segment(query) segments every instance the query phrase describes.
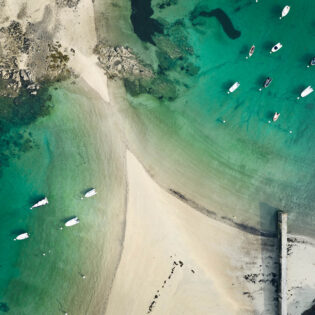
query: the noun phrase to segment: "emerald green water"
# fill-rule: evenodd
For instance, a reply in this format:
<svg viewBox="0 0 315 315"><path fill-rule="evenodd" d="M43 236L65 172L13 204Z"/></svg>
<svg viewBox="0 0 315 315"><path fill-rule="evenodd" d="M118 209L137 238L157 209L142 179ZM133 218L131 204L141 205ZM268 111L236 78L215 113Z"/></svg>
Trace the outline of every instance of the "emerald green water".
<svg viewBox="0 0 315 315"><path fill-rule="evenodd" d="M99 303L100 295L104 298L107 292L103 282L110 284L112 274L106 266L117 253L119 246L111 251L111 255L107 256L106 252L111 234L116 235L110 228L112 212L119 203L116 186L119 181L114 179L113 174L119 174L115 169L119 162L114 151L106 141L110 134L106 136L102 124L107 121L100 106L95 106L95 101L88 92L81 88L57 85L49 90L52 108L50 115L39 119L33 123L20 129L31 133L33 148L22 154L17 158L10 158L8 167L4 168L0 179L1 189L0 193L1 207L0 238L0 303L2 312L9 310L9 314L58 314L66 311L71 314L100 313L105 303ZM67 219L73 216L79 216L80 224L70 228L59 229ZM30 206L43 196L47 196L50 204L30 211ZM84 191L94 186L98 193L95 197L84 200L79 199ZM13 237L24 231L30 232L30 239L14 242ZM114 226L120 236L119 222ZM118 201L111 199L111 195L115 197ZM87 275L84 280L80 274ZM114 215L119 219L119 213Z"/></svg>
<svg viewBox="0 0 315 315"><path fill-rule="evenodd" d="M268 231L274 230L273 218L277 208L289 211L289 232L313 235L314 177L314 101L315 93L302 100L295 99L306 86L315 84L314 69L305 67L314 53L314 20L315 6L312 1L306 0L292 3L268 1L245 1L174 1L169 5L160 6L163 1L152 1L153 17L164 25L164 34L152 34L155 45L142 42L131 33L133 27L122 29L122 44L129 44L144 60L154 65L158 78L146 92L135 85L126 84L131 111L138 121L129 129L138 131L137 137L140 144L136 149L146 156L145 164L164 187L178 190L187 197L221 216ZM226 34L217 19L213 17L198 16L191 22L192 12L209 12L218 8L222 9L231 20L235 29L241 32L240 38L232 39ZM242 84L235 93L227 95L227 90L236 80ZM291 12L282 20L278 20L284 5L291 5ZM260 87L269 75L273 80L268 88L259 93ZM280 41L284 47L273 55L269 54L270 49ZM253 43L256 47L255 54L248 61L245 57ZM269 123L276 111L282 113L277 123ZM145 55L153 48L155 58L153 62Z"/></svg>
<svg viewBox="0 0 315 315"><path fill-rule="evenodd" d="M93 101L86 91L79 88L59 85L50 89L50 114L23 124L13 124L10 134L1 145L0 199L1 203L0 247L0 311L15 314L58 314L66 311L70 314L99 314L104 312L105 286L110 286L115 264L112 257L118 257L122 234L124 201L126 192L123 154L125 147L120 138L120 133L124 134L128 145L159 183L167 189L174 189L221 216L268 231L273 230L272 217L277 208L289 211L289 231L314 236L313 223L315 156L314 147L315 93L297 102L296 98L304 87L315 84L314 69L306 68L306 64L314 54L315 5L309 0L291 3L262 0L257 4L253 1L178 1L160 10L162 1L152 0L153 16L165 26L164 34L153 34L154 45L141 42L134 33L129 19L131 9L129 0L120 0L121 6L112 7L115 23L106 20L109 36L115 36L114 43L128 45L155 68L158 80L153 82L149 92L130 91L126 98L118 93L117 100L127 100L129 104L117 113L125 119L121 125L114 106L105 114L101 107L106 105L99 99ZM241 35L235 39L229 38L216 18L201 16L196 18L193 25L190 16L197 5L208 11L219 8L225 12ZM75 215L81 219L80 224L70 229L59 229L64 220ZM83 190L96 186L99 195L83 202L80 198ZM28 208L42 196L48 196L49 205L32 211ZM22 118L29 112L15 105L10 117ZM12 238L24 231L31 233L31 238L15 243ZM289 15L280 21L278 17L283 6L288 4L292 7ZM226 91L235 80L242 84L235 93L227 95ZM274 80L268 89L258 91L267 75ZM244 59L252 43L256 45L255 55L248 60ZM278 52L270 56L269 51L279 41L284 47ZM268 123L275 111L282 113L277 123ZM1 116L8 114L7 106L2 106ZM116 237L113 242L108 241L112 235ZM81 274L88 276L83 281ZM110 33L110 26L116 30Z"/></svg>

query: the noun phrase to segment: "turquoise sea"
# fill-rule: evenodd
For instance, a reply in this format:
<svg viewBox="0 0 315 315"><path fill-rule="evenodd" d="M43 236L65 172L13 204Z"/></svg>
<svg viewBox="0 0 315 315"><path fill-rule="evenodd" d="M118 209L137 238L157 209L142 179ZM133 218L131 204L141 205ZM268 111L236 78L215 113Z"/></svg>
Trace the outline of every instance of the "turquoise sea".
<svg viewBox="0 0 315 315"><path fill-rule="evenodd" d="M0 311L12 314L61 314L67 312L71 314L101 313L104 305L98 301L105 296L113 273L111 269L115 265L119 246L110 250L112 255L106 255L109 245L114 246L116 242L109 242L111 236L120 236L119 222L114 225L117 232L111 230L110 224L116 222L110 216L120 219L115 207L122 209L119 196L121 190L115 186L123 184L113 178L121 171L115 169L119 162L119 157L115 156L115 150L110 147L110 133L105 133L106 117L101 109L102 103L95 105L95 96L86 89L68 84L52 85L47 92L49 97L50 114L36 119L33 123L15 128L12 133L28 134L32 147L9 158L7 166L2 168L0 197L1 203L0 244ZM78 216L81 224L60 230L66 220L74 216ZM49 204L31 211L29 207L44 196L48 196ZM82 194L91 187L96 187L98 194L93 198L81 200ZM13 241L14 236L26 231L30 234L30 238L23 241ZM110 196L115 196L115 201Z"/></svg>
<svg viewBox="0 0 315 315"><path fill-rule="evenodd" d="M314 178L314 119L315 93L297 101L300 92L309 85L315 86L315 69L306 67L314 53L314 23L315 3L307 0L292 2L266 0L257 2L253 1L164 1L152 0L151 5L153 10L149 22L154 32L143 31L136 25L123 28L121 43L130 45L145 62L152 64L157 77L149 83L144 80L126 80L125 84L128 94L128 100L138 121L131 128L139 130L140 150L147 156L146 165L165 188L175 190L221 217L265 231L274 231L274 213L278 208L289 212L289 232L314 235L313 225L314 221L313 211L315 183ZM227 90L236 81L240 81L240 87L235 93L227 95ZM291 5L291 10L285 19L279 20L284 5ZM258 92L268 76L274 80L267 89ZM283 48L274 54L268 53L277 42L282 42ZM249 59L245 59L252 44L256 46L255 54ZM269 123L275 112L281 112L278 122ZM139 8L138 19L148 19ZM139 1L134 1L134 12ZM138 34L133 34L133 28L138 30ZM122 20L129 13L123 13Z"/></svg>
<svg viewBox="0 0 315 315"><path fill-rule="evenodd" d="M315 93L302 100L295 99L307 85L315 86L315 69L305 67L311 57L315 56L315 4L309 0L291 2L262 0L258 3L250 0L231 1L225 0L201 1L151 0L151 8L147 31L144 37L135 33L130 18L132 11L131 0L120 0L111 9L113 24L109 14L105 23L101 14L98 19L97 31L103 35L105 24L109 41L116 45L128 45L147 63L151 64L156 74L154 81L125 80L127 108L118 113L126 118L126 124L117 128L125 131L128 145L159 183L167 189L174 190L220 216L265 231L273 231L273 215L277 208L289 211L289 232L314 236L313 224L315 157L314 141ZM1 111L1 148L0 200L1 204L0 239L0 312L15 314L99 314L103 312L105 293L100 289L110 285L116 261L111 261L112 257L118 257L122 232L117 226L123 225L123 203L125 191L123 156L115 144L119 141L116 123L99 108L101 101L92 101L85 90L67 85L52 85L46 95L52 95L44 100L49 106L33 113L34 117L23 116L29 112L21 107L9 118L6 111ZM58 229L66 219L77 214L82 223L70 229ZM96 187L99 193L95 198L82 201L80 195L89 187ZM48 197L49 205L32 211L28 208L43 195ZM32 237L22 242L13 242L16 233L28 231ZM2 122L13 117L29 118L13 123L8 132ZM227 96L227 90L234 81L240 81L240 88L234 93ZM291 5L291 12L280 22L279 16L284 5ZM257 91L269 75L273 80L271 85L261 92ZM284 47L273 55L269 54L271 47L280 41ZM257 49L250 59L244 59L253 43ZM281 114L277 123L269 123L275 111ZM104 255L104 247L113 255ZM21 99L20 104L26 104L29 99ZM117 238L112 242L108 241L115 234ZM96 1L95 8L103 5Z"/></svg>

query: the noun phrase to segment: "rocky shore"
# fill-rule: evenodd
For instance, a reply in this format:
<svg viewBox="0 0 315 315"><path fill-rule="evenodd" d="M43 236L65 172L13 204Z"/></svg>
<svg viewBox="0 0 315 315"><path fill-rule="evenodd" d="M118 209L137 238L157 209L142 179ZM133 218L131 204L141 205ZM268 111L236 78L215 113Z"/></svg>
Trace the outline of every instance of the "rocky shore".
<svg viewBox="0 0 315 315"><path fill-rule="evenodd" d="M69 59L66 49L62 48L60 43L54 42L50 36L40 36L40 30L36 24L27 23L24 29L20 22L16 21L11 21L8 26L0 28L0 96L16 97L23 86L31 95L36 95L38 90L41 86L41 82L45 80L52 81L62 78L69 77L70 72L67 66Z"/></svg>

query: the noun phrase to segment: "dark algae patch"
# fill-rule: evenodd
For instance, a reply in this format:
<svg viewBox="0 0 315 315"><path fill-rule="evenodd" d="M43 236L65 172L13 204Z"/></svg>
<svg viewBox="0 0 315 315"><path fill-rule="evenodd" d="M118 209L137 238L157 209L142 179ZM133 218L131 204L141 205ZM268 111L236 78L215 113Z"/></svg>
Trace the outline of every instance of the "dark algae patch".
<svg viewBox="0 0 315 315"><path fill-rule="evenodd" d="M4 313L9 312L10 309L8 305L6 304L8 303L0 302L0 312L6 312Z"/></svg>
<svg viewBox="0 0 315 315"><path fill-rule="evenodd" d="M152 36L156 33L163 33L163 26L160 22L150 17L154 14L151 4L151 0L131 0L132 13L130 18L134 29L135 34L139 37L142 41L151 43L151 44L155 45L154 40L153 42Z"/></svg>
<svg viewBox="0 0 315 315"><path fill-rule="evenodd" d="M0 177L3 166L9 166L9 160L12 158L16 158L33 147L31 134L26 131L26 127L36 121L39 117L43 117L49 114L51 109L50 100L50 96L48 92L48 85L47 87L43 87L39 90L37 95L31 95L26 89L22 88L18 96L13 98L11 97L0 97Z"/></svg>
<svg viewBox="0 0 315 315"><path fill-rule="evenodd" d="M235 29L231 20L228 16L223 10L219 8L209 11L203 10L199 8L195 8L192 12L190 16L190 19L193 25L197 25L196 20L199 17L214 17L218 20L227 36L232 39L236 39L241 36L241 32Z"/></svg>

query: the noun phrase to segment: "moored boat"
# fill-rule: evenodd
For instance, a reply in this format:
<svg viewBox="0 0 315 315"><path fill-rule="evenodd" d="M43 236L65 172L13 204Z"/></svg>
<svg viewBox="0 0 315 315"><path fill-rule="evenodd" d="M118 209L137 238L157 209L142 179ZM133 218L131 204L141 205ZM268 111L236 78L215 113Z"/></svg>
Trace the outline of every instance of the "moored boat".
<svg viewBox="0 0 315 315"><path fill-rule="evenodd" d="M228 93L233 93L240 85L240 83L239 82L235 82L229 89L230 90L226 93L230 94Z"/></svg>
<svg viewBox="0 0 315 315"><path fill-rule="evenodd" d="M30 209L36 208L47 204L49 203L47 197L45 197L45 198L39 201L33 205Z"/></svg>
<svg viewBox="0 0 315 315"><path fill-rule="evenodd" d="M282 13L280 19L281 19L286 16L289 12L290 10L290 6L287 5L283 8Z"/></svg>
<svg viewBox="0 0 315 315"><path fill-rule="evenodd" d="M84 197L87 198L91 197L97 194L96 190L94 188L85 193Z"/></svg>
<svg viewBox="0 0 315 315"><path fill-rule="evenodd" d="M271 52L270 50L270 54L276 52L282 48L283 47L281 43L280 42L278 43L272 47Z"/></svg>
<svg viewBox="0 0 315 315"><path fill-rule="evenodd" d="M92 189L88 191L84 194L84 197L80 197L82 198L80 199L89 198L97 194L97 193L96 191L94 187L93 189Z"/></svg>
<svg viewBox="0 0 315 315"><path fill-rule="evenodd" d="M246 59L250 58L254 53L255 49L255 45L251 45L253 46L250 48L248 56L246 56Z"/></svg>
<svg viewBox="0 0 315 315"><path fill-rule="evenodd" d="M281 114L276 112L273 117L273 121L276 122L278 119L280 115Z"/></svg>
<svg viewBox="0 0 315 315"><path fill-rule="evenodd" d="M79 217L74 217L76 218L73 218L69 220L65 223L65 226L69 227L75 225L79 223L81 221L77 218Z"/></svg>
<svg viewBox="0 0 315 315"><path fill-rule="evenodd" d="M268 76L264 83L264 86L262 87L267 88L269 86L272 81L273 80L269 77ZM258 89L261 91L262 89L263 88Z"/></svg>
<svg viewBox="0 0 315 315"><path fill-rule="evenodd" d="M15 242L17 240L23 240L29 238L29 234L27 233L23 233L19 235L15 238L14 237Z"/></svg>
<svg viewBox="0 0 315 315"><path fill-rule="evenodd" d="M308 66L307 64L307 67L314 66L315 66L315 57L313 57L310 61Z"/></svg>
<svg viewBox="0 0 315 315"><path fill-rule="evenodd" d="M312 93L314 90L311 86L309 86L303 90L300 95L301 96L296 98L299 99L300 99L300 97L304 98L305 97Z"/></svg>

